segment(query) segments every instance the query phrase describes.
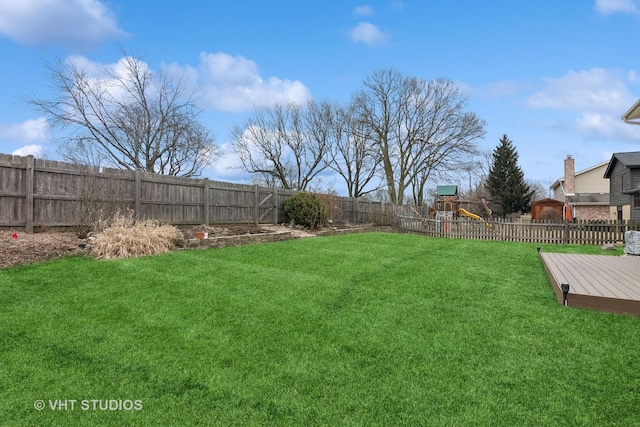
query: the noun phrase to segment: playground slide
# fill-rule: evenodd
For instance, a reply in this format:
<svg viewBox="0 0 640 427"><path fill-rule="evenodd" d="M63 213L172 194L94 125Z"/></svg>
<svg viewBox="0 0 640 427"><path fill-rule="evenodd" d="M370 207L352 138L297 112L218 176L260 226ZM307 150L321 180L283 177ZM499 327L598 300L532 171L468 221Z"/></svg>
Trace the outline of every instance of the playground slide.
<svg viewBox="0 0 640 427"><path fill-rule="evenodd" d="M479 216L468 211L462 208L459 208L458 211L461 214L472 219L482 222L484 226L488 228L492 228L491 224L490 224L485 221Z"/></svg>

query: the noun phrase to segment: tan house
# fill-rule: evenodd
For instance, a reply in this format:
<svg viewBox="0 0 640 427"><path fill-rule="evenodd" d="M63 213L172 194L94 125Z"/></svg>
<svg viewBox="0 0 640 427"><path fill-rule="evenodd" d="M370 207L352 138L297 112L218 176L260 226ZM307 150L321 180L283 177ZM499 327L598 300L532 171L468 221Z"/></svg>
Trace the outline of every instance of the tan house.
<svg viewBox="0 0 640 427"><path fill-rule="evenodd" d="M554 182L551 186L554 199L564 203L563 217L581 220L605 220L616 219L617 215L616 208L610 206L609 193L610 188L609 179L603 178L607 169L609 162L606 161L575 173L575 161L569 154L564 162L564 176Z"/></svg>

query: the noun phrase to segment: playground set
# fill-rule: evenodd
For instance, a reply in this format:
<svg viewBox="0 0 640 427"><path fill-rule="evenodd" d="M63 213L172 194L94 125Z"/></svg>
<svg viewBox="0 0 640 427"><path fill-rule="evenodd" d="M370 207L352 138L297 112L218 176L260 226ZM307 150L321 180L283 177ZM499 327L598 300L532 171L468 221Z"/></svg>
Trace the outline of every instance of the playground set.
<svg viewBox="0 0 640 427"><path fill-rule="evenodd" d="M434 203L434 211L436 222L440 232L448 233L450 228L451 221L461 215L477 222L486 228L493 229L492 220L492 212L484 198L479 201L462 200L460 198L457 185L441 185L436 187L436 193ZM488 221L477 215L461 207L463 204L468 206L473 204L482 204L487 214Z"/></svg>

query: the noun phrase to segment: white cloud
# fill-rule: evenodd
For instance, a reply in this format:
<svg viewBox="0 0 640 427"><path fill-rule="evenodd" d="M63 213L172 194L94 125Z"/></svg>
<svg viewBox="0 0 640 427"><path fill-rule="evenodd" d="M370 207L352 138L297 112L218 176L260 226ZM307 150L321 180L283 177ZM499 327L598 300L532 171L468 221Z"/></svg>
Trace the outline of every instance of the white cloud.
<svg viewBox="0 0 640 427"><path fill-rule="evenodd" d="M637 127L624 123L619 117L595 113L585 113L577 118L575 123L577 131L586 138L598 140L604 139L636 142L640 142L640 136Z"/></svg>
<svg viewBox="0 0 640 427"><path fill-rule="evenodd" d="M225 143L220 147L223 154L209 167L210 171L216 178L221 180L237 178L239 174L244 174L245 172L241 162L234 150L231 143Z"/></svg>
<svg viewBox="0 0 640 427"><path fill-rule="evenodd" d="M635 14L639 13L637 1L631 0L596 0L595 7L596 11L601 14L606 15L617 13L626 13Z"/></svg>
<svg viewBox="0 0 640 427"><path fill-rule="evenodd" d="M566 126L573 129L589 139L600 138L613 139L629 141L638 141L640 137L636 128L622 122L621 117L638 98L632 95L627 86L636 82L635 72L624 73L618 70L610 70L599 68L577 71L570 71L560 78L546 78L546 87L533 95L527 100L529 106L533 108L559 110L567 112L573 119L572 123L562 122L555 124L562 127Z"/></svg>
<svg viewBox="0 0 640 427"><path fill-rule="evenodd" d="M29 144L38 143L42 143L50 141L50 136L46 118L40 117L41 118L27 120L20 123L0 123L0 140L2 140L14 143L25 143Z"/></svg>
<svg viewBox="0 0 640 427"><path fill-rule="evenodd" d="M173 64L166 65L164 70L175 75L179 73L197 81L200 100L204 107L229 112L238 112L271 105L278 102L285 102L301 103L312 97L308 88L301 81L271 77L263 79L255 62L242 56L233 56L222 52L208 53L202 52L199 57L200 61L198 67L184 66Z"/></svg>
<svg viewBox="0 0 640 427"><path fill-rule="evenodd" d="M375 47L383 45L387 43L388 38L387 34L380 30L378 26L372 24L367 22L361 22L354 27L350 32L350 36L353 41L364 43L371 47Z"/></svg>
<svg viewBox="0 0 640 427"><path fill-rule="evenodd" d="M368 16L372 14L373 13L373 9L368 5L359 5L361 6L357 6L353 9L353 13L360 16Z"/></svg>
<svg viewBox="0 0 640 427"><path fill-rule="evenodd" d="M597 111L621 116L635 100L626 86L626 76L618 71L599 68L594 68L589 70L575 71L570 71L560 78L546 78L546 88L529 98L529 105L535 108L549 108L581 112Z"/></svg>
<svg viewBox="0 0 640 427"><path fill-rule="evenodd" d="M81 55L70 55L64 59L68 65L83 71L87 82L91 85L97 85L102 89L108 91L113 98L123 100L130 95L126 88L123 86L123 82L130 82L130 65L127 65L127 61L135 61L137 66L141 72L149 71L150 66L146 63L131 57L123 57L114 63L107 64L93 61ZM153 86L150 86L149 90L153 90Z"/></svg>
<svg viewBox="0 0 640 427"><path fill-rule="evenodd" d="M95 62L81 55L70 55L64 59L66 63L84 71L89 78L100 79L105 77L105 68L116 68L116 64L107 65L97 62Z"/></svg>
<svg viewBox="0 0 640 427"><path fill-rule="evenodd" d="M301 103L312 97L309 89L301 82L297 80L280 79L276 77L262 78L256 63L242 56L234 56L224 53L201 53L198 66L184 65L173 63L162 65L162 72L176 81L180 78L191 87L203 108L231 112L239 112L272 105L277 102L288 103L286 102ZM105 70L117 76L126 77L125 57L112 64L99 64L79 55L69 56L66 60L86 72L91 79L100 80L104 87L109 87L113 97L125 96L125 91L121 86L109 83ZM141 62L140 68L149 68L148 64Z"/></svg>
<svg viewBox="0 0 640 427"><path fill-rule="evenodd" d="M93 47L108 39L116 39L126 37L127 33L119 28L114 14L106 5L97 0L0 0L0 33L17 42L33 45L61 45L73 47Z"/></svg>
<svg viewBox="0 0 640 427"><path fill-rule="evenodd" d="M35 157L43 157L45 152L44 146L40 145L27 145L15 150L11 153L12 155L23 156L32 155Z"/></svg>

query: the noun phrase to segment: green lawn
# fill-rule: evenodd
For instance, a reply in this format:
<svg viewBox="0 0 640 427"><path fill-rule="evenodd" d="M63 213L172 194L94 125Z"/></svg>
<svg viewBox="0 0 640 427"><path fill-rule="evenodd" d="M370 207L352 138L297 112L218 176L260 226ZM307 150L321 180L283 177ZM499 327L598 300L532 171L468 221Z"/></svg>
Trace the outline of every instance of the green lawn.
<svg viewBox="0 0 640 427"><path fill-rule="evenodd" d="M439 239L410 235L374 233L300 240L214 250L184 251L135 260L97 261L87 258L72 258L0 271L0 424L14 426L57 425L342 425L549 426L640 425L640 318L563 307L557 303L534 245L528 244ZM600 248L543 245L543 250L600 253ZM100 405L137 405L137 409L100 410ZM56 400L67 401L66 410L52 410ZM41 399L46 408L34 409Z"/></svg>

